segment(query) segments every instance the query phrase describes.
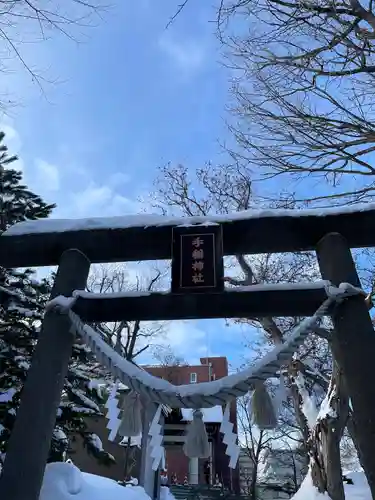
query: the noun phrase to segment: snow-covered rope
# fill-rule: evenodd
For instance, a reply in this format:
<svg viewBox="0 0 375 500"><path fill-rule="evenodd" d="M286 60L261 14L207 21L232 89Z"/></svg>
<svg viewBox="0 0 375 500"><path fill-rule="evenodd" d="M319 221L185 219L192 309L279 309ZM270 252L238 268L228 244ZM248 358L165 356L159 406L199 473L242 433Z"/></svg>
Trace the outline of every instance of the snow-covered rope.
<svg viewBox="0 0 375 500"><path fill-rule="evenodd" d="M316 324L328 311L333 304L343 300L347 297L364 293L363 291L348 284L342 284L339 288L327 284L326 290L328 297L318 309L313 316L305 319L294 329L292 333L284 343L276 347L260 361L253 366L239 372L214 381L194 384L176 386L167 381L152 375L126 360L111 348L94 329L82 322L78 315L71 310L72 302L67 308L67 298L60 303L57 297L52 305L67 310L72 323L71 331L78 334L91 349L99 360L111 373L115 378L150 400L162 404L166 404L174 408L201 408L224 404L254 389L267 379L276 373L281 366L291 359L293 354L304 341Z"/></svg>

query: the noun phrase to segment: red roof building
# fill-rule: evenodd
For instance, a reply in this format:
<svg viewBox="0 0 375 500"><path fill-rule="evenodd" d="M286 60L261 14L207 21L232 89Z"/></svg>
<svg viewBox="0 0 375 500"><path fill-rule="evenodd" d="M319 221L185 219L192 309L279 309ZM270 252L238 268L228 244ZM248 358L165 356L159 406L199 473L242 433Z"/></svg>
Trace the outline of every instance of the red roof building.
<svg viewBox="0 0 375 500"><path fill-rule="evenodd" d="M165 421L164 432L164 445L166 452L166 464L168 479L171 480L172 476L177 476L177 481L182 485L186 477L190 484L203 484L207 482L207 460L201 459L190 459L185 456L182 448L187 424L192 418L192 409L182 409L173 411ZM226 446L222 441L223 436L219 431L224 409L220 405L212 408L203 409L203 418L209 438L211 455L208 460L210 465L210 475L209 480L211 484L215 484L215 478L218 478L220 483L232 490L238 491L239 485L238 468L233 470L228 467L229 459L225 452ZM218 379L228 375L228 362L226 357L209 357L200 359L200 365L166 366L144 366L143 368L154 375L167 380L176 385L205 382ZM236 405L234 401L231 406L230 418L234 426L234 431L237 432L237 422Z"/></svg>
<svg viewBox="0 0 375 500"><path fill-rule="evenodd" d="M201 459L190 459L182 452L187 423L192 419L192 409L173 409L169 416L165 419L163 444L166 452L165 466L167 470L168 483L172 482L172 476L176 477L178 483L205 484L207 479L207 460ZM125 450L124 446L119 445L120 438L113 442L108 441L107 420L102 417L90 418L88 423L90 430L98 435L102 441L104 448L115 457L117 463L107 466L101 464L84 450L82 441L78 435L72 446L70 457L81 470L118 480L124 480ZM239 476L238 467L234 470L228 468L229 458L225 453L226 447L222 442L223 437L219 430L223 415L224 408L220 406L203 409L203 416L210 444L211 455L208 460L210 465L208 478L211 484L215 484L215 477L227 488L239 492ZM176 385L204 382L218 379L228 375L228 363L226 357L209 357L200 359L200 364L189 366L143 366L143 368L154 375L165 379ZM136 446L132 455L135 460L131 475L138 477L140 461L140 450ZM236 405L233 401L231 408L231 420L234 424L234 431L237 432L237 422Z"/></svg>

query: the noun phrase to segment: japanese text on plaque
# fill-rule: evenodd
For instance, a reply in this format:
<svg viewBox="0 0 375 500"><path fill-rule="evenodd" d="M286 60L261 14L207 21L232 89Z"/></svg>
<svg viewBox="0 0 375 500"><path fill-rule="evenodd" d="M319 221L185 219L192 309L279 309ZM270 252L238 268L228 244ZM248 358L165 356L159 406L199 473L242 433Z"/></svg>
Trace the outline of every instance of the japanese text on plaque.
<svg viewBox="0 0 375 500"><path fill-rule="evenodd" d="M215 250L215 234L211 233L198 235L194 234L181 235L181 262L180 285L182 288L211 287L216 287Z"/></svg>

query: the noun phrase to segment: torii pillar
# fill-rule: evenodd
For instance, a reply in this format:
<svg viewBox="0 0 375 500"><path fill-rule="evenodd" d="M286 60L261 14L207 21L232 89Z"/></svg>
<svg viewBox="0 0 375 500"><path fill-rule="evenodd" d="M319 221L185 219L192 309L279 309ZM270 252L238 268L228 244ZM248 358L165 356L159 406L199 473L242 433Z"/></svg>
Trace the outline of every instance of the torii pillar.
<svg viewBox="0 0 375 500"><path fill-rule="evenodd" d="M21 402L18 410L14 427L9 440L2 474L0 478L0 499L5 500L38 500L49 451L62 391L75 337L70 331L71 323L68 316L51 309L45 315L30 369L22 393ZM62 254L54 285L51 294L51 298L61 295L69 297L75 289L85 289L90 266L89 260L78 250L72 249L66 251Z"/></svg>
<svg viewBox="0 0 375 500"><path fill-rule="evenodd" d="M374 379L375 375L374 367L375 363L375 333L368 309L365 303L364 296L358 295L351 297L336 305L332 314L334 329L332 337L332 346L336 359L342 370L353 410L353 423L356 430L357 440L363 465L373 498L375 498L375 387ZM344 237L337 233L329 233L318 242L316 250L322 277L337 286L341 283L349 283L356 287L362 288L352 256L350 248Z"/></svg>
<svg viewBox="0 0 375 500"><path fill-rule="evenodd" d="M153 460L151 456L151 438L149 435L150 426L158 407L158 404L142 398L143 407L142 412L142 428L141 451L139 482L151 499L156 500L160 500L160 466L155 472L152 468ZM161 414L161 419L163 418Z"/></svg>

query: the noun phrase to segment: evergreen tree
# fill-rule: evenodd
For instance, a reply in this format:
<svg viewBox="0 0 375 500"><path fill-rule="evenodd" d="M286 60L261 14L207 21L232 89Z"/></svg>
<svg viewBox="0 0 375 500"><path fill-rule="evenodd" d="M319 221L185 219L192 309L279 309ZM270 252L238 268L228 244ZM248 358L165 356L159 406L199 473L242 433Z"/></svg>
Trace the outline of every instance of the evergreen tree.
<svg viewBox="0 0 375 500"><path fill-rule="evenodd" d="M28 369L31 363L33 351L37 341L45 306L51 290L51 281L46 279L37 280L32 270L5 269L0 267L0 465L15 419ZM97 382L98 366L94 363L90 350L78 342L74 346L71 360L57 416L57 421L52 440L49 461L63 460L69 448L70 439L78 434L82 437L87 450L106 463L113 461L113 457L104 451L99 438L88 430L90 416L101 415L100 404L104 401ZM9 156L7 147L4 143L4 133L0 133L0 234L13 224L26 220L45 218L50 215L55 205L45 203L42 198L30 191L22 183L22 173L10 167L17 160L17 156Z"/></svg>

